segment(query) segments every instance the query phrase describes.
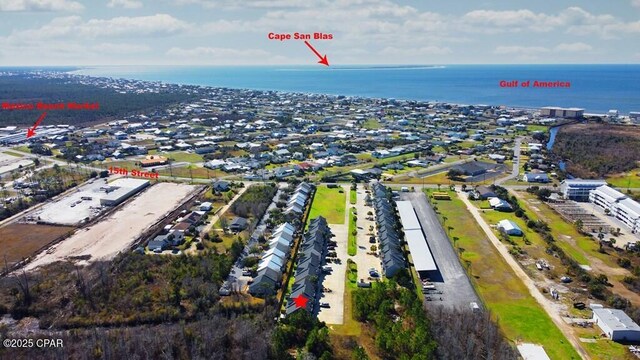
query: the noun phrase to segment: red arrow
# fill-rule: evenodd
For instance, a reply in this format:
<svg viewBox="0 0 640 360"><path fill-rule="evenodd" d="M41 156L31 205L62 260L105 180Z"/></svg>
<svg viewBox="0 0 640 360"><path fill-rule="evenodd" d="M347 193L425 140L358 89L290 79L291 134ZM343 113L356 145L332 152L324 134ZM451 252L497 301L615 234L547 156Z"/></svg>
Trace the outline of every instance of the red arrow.
<svg viewBox="0 0 640 360"><path fill-rule="evenodd" d="M317 62L321 64L322 64L326 66L329 66L329 63L326 55L322 56L309 42L305 40L304 42L320 59L321 60Z"/></svg>
<svg viewBox="0 0 640 360"><path fill-rule="evenodd" d="M27 132L27 139L35 135L36 134L35 131L36 129L42 121L43 121L47 114L46 112L43 112L37 120L33 127L28 129Z"/></svg>

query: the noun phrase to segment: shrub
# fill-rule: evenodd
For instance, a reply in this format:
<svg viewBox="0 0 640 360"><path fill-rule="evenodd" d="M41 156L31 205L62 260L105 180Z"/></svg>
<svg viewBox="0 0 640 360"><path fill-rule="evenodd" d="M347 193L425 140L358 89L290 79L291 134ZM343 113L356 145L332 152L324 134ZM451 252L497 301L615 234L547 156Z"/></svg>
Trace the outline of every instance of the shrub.
<svg viewBox="0 0 640 360"><path fill-rule="evenodd" d="M630 259L626 258L619 258L617 261L618 265L619 265L624 268L630 268L631 264L631 263Z"/></svg>

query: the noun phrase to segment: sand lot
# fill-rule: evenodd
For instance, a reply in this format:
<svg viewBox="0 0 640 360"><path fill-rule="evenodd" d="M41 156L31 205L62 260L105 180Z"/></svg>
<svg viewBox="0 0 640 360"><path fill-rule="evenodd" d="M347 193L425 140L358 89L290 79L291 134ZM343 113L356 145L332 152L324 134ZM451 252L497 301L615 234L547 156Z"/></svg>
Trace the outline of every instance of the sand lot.
<svg viewBox="0 0 640 360"><path fill-rule="evenodd" d="M74 235L55 246L39 254L36 259L27 265L25 269L30 270L43 265L71 257L90 256L89 261L112 258L128 246L143 232L156 222L182 203L196 188L190 185L167 183L159 183L147 189L136 198L119 210L93 226L79 230Z"/></svg>
<svg viewBox="0 0 640 360"><path fill-rule="evenodd" d="M33 164L32 160L15 156L10 155L5 153L0 153L0 174L12 171L21 167L19 166L25 167Z"/></svg>

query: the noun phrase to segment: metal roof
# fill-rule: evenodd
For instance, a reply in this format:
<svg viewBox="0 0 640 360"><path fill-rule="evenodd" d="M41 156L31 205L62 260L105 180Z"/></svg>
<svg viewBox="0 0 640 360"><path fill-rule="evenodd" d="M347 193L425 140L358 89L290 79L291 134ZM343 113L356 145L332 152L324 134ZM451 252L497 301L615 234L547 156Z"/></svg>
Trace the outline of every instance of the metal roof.
<svg viewBox="0 0 640 360"><path fill-rule="evenodd" d="M437 268L435 261L427 244L421 229L415 229L413 230L406 230L405 235L412 257L414 265L417 271L435 271Z"/></svg>
<svg viewBox="0 0 640 360"><path fill-rule="evenodd" d="M640 327L622 310L606 308L600 309L593 309L594 314L612 330L627 330L640 331Z"/></svg>
<svg viewBox="0 0 640 360"><path fill-rule="evenodd" d="M402 224L405 231L409 230L422 229L416 215L413 207L410 201L396 201L397 208L399 213Z"/></svg>
<svg viewBox="0 0 640 360"><path fill-rule="evenodd" d="M406 240L407 241L414 265L417 271L432 271L437 270L437 266L425 239L422 229L415 212L413 206L410 201L397 201L396 203L400 216L400 220L403 226Z"/></svg>

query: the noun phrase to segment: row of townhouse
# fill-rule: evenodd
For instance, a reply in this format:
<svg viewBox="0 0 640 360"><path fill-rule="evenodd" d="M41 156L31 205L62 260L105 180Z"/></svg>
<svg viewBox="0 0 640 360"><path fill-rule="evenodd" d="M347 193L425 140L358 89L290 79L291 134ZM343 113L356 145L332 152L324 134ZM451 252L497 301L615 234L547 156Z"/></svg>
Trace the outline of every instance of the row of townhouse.
<svg viewBox="0 0 640 360"><path fill-rule="evenodd" d="M332 235L325 218L321 216L311 220L309 226L307 233L305 233L298 255L297 267L294 276L295 281L292 286L286 308L286 316L297 311L303 309L314 315L321 294L322 272L322 267L325 263L327 251L328 242ZM299 307L294 299L303 296L306 300L305 306Z"/></svg>
<svg viewBox="0 0 640 360"><path fill-rule="evenodd" d="M398 231L399 224L394 207L389 198L389 193L384 185L375 182L372 187L374 198L373 203L376 216L377 233L379 242L383 272L387 278L391 278L407 265L403 255L401 244L401 237Z"/></svg>
<svg viewBox="0 0 640 360"><path fill-rule="evenodd" d="M298 227L290 223L284 223L275 229L269 240L269 249L264 253L258 266L257 274L249 288L249 293L258 297L263 297L275 294L282 280L282 277L289 259L295 236ZM300 217L304 212L313 190L313 186L307 183L303 182L297 186L288 203L286 214L292 216ZM299 224L299 221L294 221L295 224Z"/></svg>

